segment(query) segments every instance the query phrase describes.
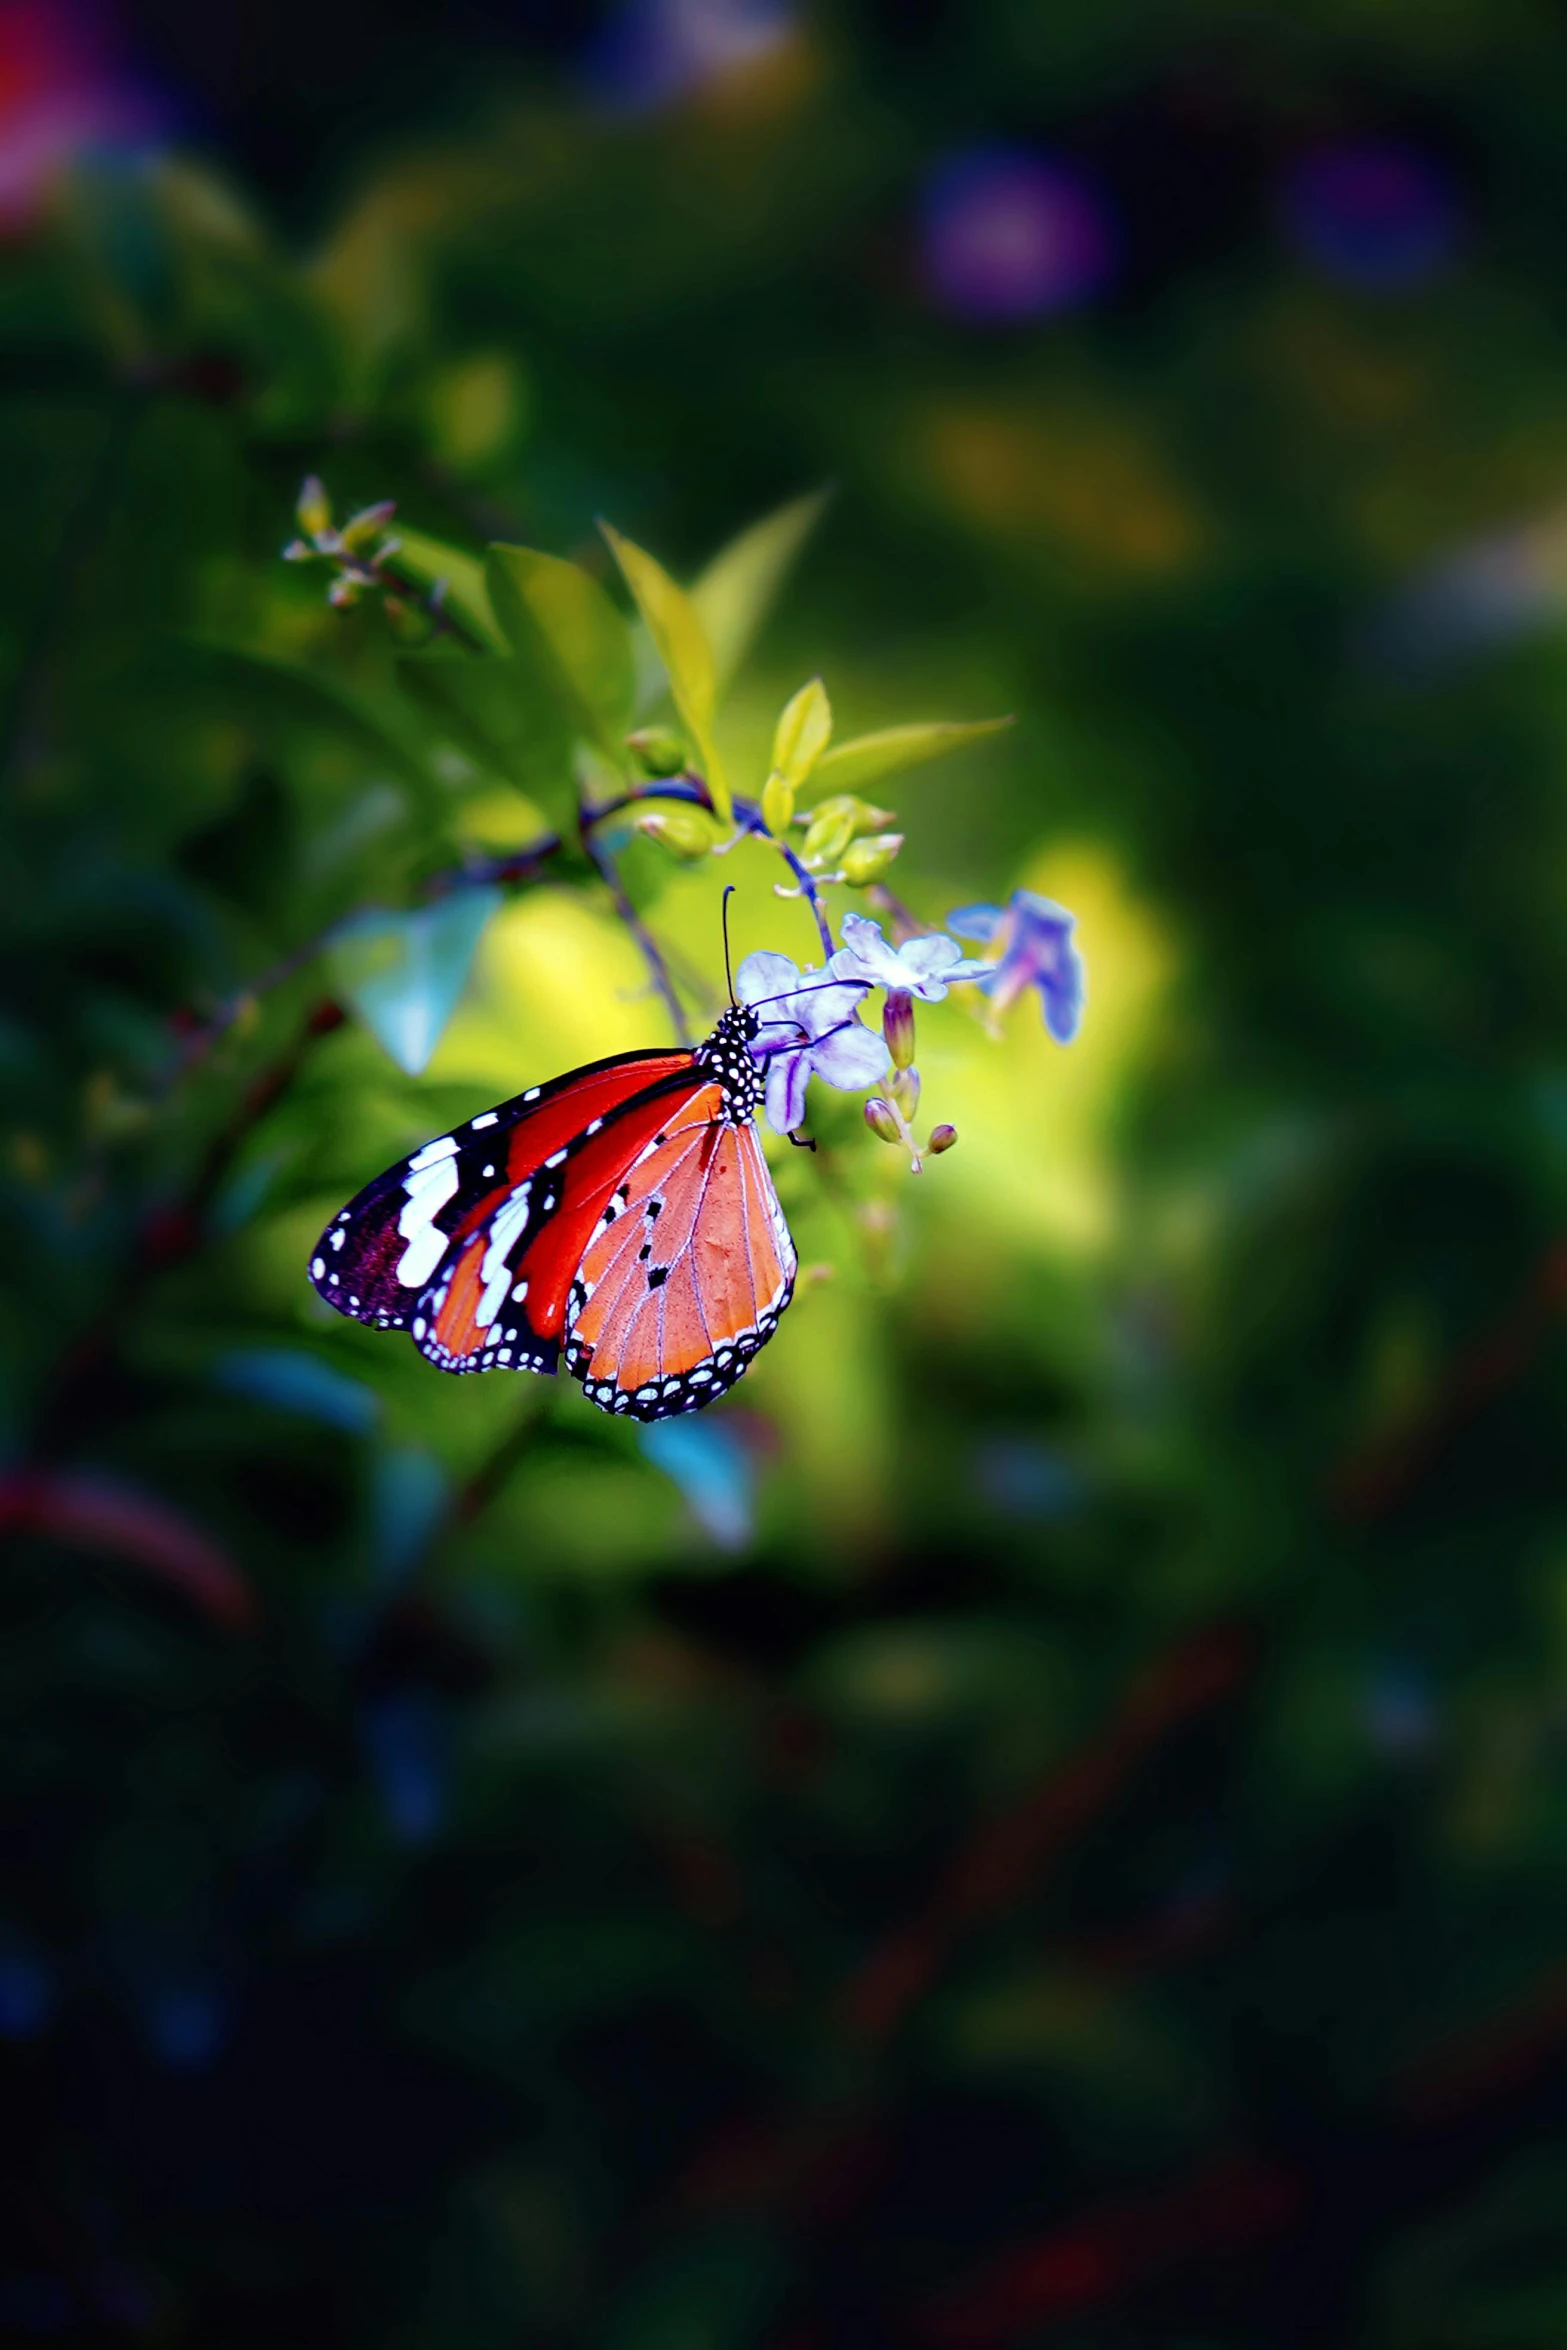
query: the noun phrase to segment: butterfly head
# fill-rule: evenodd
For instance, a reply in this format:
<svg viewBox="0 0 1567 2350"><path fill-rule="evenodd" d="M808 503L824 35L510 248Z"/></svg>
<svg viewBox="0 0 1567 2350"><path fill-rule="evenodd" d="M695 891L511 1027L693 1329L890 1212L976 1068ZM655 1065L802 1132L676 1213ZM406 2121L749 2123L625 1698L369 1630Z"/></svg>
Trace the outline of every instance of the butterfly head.
<svg viewBox="0 0 1567 2350"><path fill-rule="evenodd" d="M709 1036L697 1050L697 1061L711 1072L723 1088L729 1115L740 1122L751 1121L764 1096L764 1075L750 1049L760 1025L756 1012L746 1005L733 1005L721 1014Z"/></svg>

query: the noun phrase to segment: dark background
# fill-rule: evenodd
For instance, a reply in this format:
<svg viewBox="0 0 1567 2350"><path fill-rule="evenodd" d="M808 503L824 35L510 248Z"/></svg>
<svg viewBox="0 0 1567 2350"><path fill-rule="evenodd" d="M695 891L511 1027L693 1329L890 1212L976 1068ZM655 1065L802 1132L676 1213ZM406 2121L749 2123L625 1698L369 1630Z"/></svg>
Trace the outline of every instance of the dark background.
<svg viewBox="0 0 1567 2350"><path fill-rule="evenodd" d="M1562 1474L1567 1148L1567 554L1567 28L1548 6L896 5L784 14L729 70L668 63L673 9L283 5L0 12L0 584L5 1281L0 1669L0 2331L18 2340L718 2350L1058 2343L1072 2350L1542 2350L1567 2336L1567 1495ZM994 1046L954 1010L921 1030L963 1142L913 1193L828 1104L842 1191L786 1169L804 1259L829 1265L722 1424L742 1533L572 1397L505 1380L442 1382L402 1348L314 1316L301 1268L324 1217L398 1149L534 1076L641 1034L571 905L525 903L428 1078L404 1079L307 966L177 1083L182 1037L348 905L405 902L454 837L331 696L390 692L385 635L276 562L304 473L463 546L503 535L585 558L603 512L684 573L774 503L829 480L836 498L763 640L732 722L745 746L818 666L852 726L1015 709L1006 743L900 786L907 893L926 915L1030 881L1080 912L1093 992L1080 1044L1057 1054L1027 1001ZM1050 264L1028 177L1000 305L933 257L960 167L1059 169L1104 238L1081 278ZM637 880L680 948L711 969L714 884ZM261 686L240 657L294 662L318 683Z"/></svg>

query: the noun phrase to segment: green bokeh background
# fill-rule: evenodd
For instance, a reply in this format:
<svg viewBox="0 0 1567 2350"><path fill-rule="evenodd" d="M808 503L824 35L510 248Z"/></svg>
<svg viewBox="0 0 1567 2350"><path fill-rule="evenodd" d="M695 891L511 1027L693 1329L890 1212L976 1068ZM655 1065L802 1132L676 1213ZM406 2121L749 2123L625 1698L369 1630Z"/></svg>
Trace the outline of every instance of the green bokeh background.
<svg viewBox="0 0 1567 2350"><path fill-rule="evenodd" d="M157 157L84 159L0 253L4 1196L0 2027L11 2194L0 2222L0 2332L30 2338L443 2350L851 2350L1056 2342L1076 2350L1543 2350L1567 2337L1567 1779L1562 1209L1567 1183L1567 697L1550 531L1567 483L1567 316L1561 303L1567 32L1549 7L986 5L814 11L748 68L642 114L596 108L570 63L580 28L393 15L389 37L430 43L428 81L286 11L255 73L298 148L188 112ZM781 701L820 671L843 729L1014 711L1009 734L897 780L901 891L925 918L1027 883L1078 913L1092 998L1068 1053L1020 1005L997 1040L959 999L921 1016L926 1105L962 1143L915 1180L832 1098L813 1105L827 1151L777 1169L809 1279L724 1423L754 1481L754 1526L726 1547L634 1439L562 1384L441 1378L408 1348L318 1310L303 1267L324 1218L389 1158L523 1084L666 1033L625 934L572 878L512 895L429 1071L406 1078L308 962L176 1080L182 1035L352 906L412 904L428 875L531 821L491 778L432 770L378 612L329 613L322 574L277 562L307 472L453 545L520 539L608 572L601 513L689 578L744 524L824 482L834 495L727 704L725 748L753 784ZM944 315L919 270L919 191L951 150L1005 136L1078 157L1120 220L1119 271L1084 308L1007 330ZM1380 296L1312 269L1280 224L1278 178L1302 147L1347 135L1413 140L1452 180L1463 234L1430 283ZM688 873L636 843L627 876L697 990L719 984L718 887L737 881L737 946L811 947L757 849ZM1495 640L1399 649L1411 582L1478 544L1515 593Z"/></svg>

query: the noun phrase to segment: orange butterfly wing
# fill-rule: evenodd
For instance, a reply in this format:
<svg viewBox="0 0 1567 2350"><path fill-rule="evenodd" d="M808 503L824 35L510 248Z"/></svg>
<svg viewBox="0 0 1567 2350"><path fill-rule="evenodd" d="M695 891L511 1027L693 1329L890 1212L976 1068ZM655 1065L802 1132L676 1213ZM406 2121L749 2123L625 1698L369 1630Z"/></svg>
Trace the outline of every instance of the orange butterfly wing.
<svg viewBox="0 0 1567 2350"><path fill-rule="evenodd" d="M449 1371L492 1367L497 1308L516 1283L498 1280L502 1265L536 1242L574 1185L579 1163L601 1136L611 1135L623 1113L647 1113L634 1138L608 1148L607 1163L618 1167L657 1129L663 1105L690 1091L693 1055L685 1050L620 1055L536 1087L434 1139L375 1178L335 1217L318 1242L309 1271L320 1296L340 1312L379 1328L408 1328L427 1357ZM524 1335L518 1316L508 1318L518 1336L508 1354L511 1367L554 1369L570 1269L556 1282L553 1312L544 1293ZM600 1184L600 1202L614 1184Z"/></svg>
<svg viewBox="0 0 1567 2350"><path fill-rule="evenodd" d="M728 1121L717 1086L695 1094L637 1159L588 1241L571 1293L566 1326L566 1362L591 1400L606 1409L648 1419L699 1407L732 1385L773 1332L792 1292L797 1260L754 1124Z"/></svg>

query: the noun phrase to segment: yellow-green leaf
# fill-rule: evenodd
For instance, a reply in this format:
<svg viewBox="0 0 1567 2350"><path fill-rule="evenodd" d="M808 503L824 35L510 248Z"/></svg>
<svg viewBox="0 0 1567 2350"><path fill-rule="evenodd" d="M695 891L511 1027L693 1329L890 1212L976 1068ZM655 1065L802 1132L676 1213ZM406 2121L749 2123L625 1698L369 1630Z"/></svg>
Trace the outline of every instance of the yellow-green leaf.
<svg viewBox="0 0 1567 2350"><path fill-rule="evenodd" d="M525 665L542 668L574 731L598 743L615 760L621 757L621 741L632 714L634 670L629 630L598 583L574 563L524 547L496 545L490 549L485 576L493 611L511 646Z"/></svg>
<svg viewBox="0 0 1567 2350"><path fill-rule="evenodd" d="M1014 723L1010 717L977 722L931 722L897 726L848 740L829 749L815 769L819 780L840 790L862 788L887 776L938 757L1004 729Z"/></svg>
<svg viewBox="0 0 1567 2350"><path fill-rule="evenodd" d="M733 814L731 797L713 739L713 722L717 691L715 665L707 635L692 600L651 556L601 521L601 526L668 676L674 704L702 756L704 775L715 810L727 824Z"/></svg>
<svg viewBox="0 0 1567 2350"><path fill-rule="evenodd" d="M827 504L830 493L824 490L798 498L745 530L711 561L690 593L712 649L717 679L722 688L732 678L766 617L787 574Z"/></svg>
<svg viewBox="0 0 1567 2350"><path fill-rule="evenodd" d="M794 786L775 769L767 778L761 798L761 806L764 823L775 838L782 839L793 819L795 800Z"/></svg>
<svg viewBox="0 0 1567 2350"><path fill-rule="evenodd" d="M490 651L504 652L508 649L487 593L483 564L471 554L425 534L400 529L393 567L427 591L444 580L446 606L453 618Z"/></svg>
<svg viewBox="0 0 1567 2350"><path fill-rule="evenodd" d="M826 750L831 739L832 721L829 699L819 678L813 678L790 699L778 721L773 744L772 767L793 789L798 790Z"/></svg>

